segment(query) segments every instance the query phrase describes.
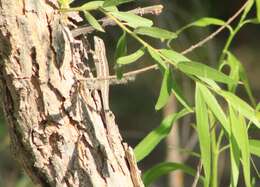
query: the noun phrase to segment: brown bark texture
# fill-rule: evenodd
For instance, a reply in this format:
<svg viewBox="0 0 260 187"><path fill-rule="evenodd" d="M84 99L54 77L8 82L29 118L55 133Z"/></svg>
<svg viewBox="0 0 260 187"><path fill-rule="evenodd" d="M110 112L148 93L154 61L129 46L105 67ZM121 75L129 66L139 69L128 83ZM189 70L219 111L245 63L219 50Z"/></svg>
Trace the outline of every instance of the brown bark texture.
<svg viewBox="0 0 260 187"><path fill-rule="evenodd" d="M84 61L89 61L81 40L75 40L61 15L57 10L56 1L45 0L0 0L0 52L1 90L3 109L9 129L14 157L18 159L26 171L35 182L43 186L71 186L120 187L143 186L140 178L140 174L135 161L132 150L127 144L122 141L118 128L113 120L106 124L102 117L100 110L102 103L99 92L85 86L84 81L80 81L81 77L92 77L92 73Z"/></svg>

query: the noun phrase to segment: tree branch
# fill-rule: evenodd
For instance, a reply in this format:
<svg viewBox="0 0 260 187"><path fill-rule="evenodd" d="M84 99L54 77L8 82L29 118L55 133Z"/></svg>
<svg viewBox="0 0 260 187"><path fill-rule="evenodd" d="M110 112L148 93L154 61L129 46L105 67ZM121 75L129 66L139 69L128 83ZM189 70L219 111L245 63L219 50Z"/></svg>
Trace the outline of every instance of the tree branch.
<svg viewBox="0 0 260 187"><path fill-rule="evenodd" d="M158 15L162 12L163 6L161 5L156 5L147 7L143 8L139 8L141 7L128 11L129 12L139 15L149 14ZM74 37L75 37L79 36L83 34L87 34L92 32L96 30L91 26L88 24L86 25L84 25L71 31L73 36ZM100 24L101 22L102 27L111 26L116 24L114 21L107 17L105 17L99 20Z"/></svg>

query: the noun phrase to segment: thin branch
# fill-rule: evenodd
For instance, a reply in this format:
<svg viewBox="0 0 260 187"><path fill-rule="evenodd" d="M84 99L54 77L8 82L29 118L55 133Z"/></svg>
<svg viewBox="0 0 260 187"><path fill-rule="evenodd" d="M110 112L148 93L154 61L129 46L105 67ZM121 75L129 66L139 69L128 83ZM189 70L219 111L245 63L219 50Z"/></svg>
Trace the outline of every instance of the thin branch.
<svg viewBox="0 0 260 187"><path fill-rule="evenodd" d="M197 170L196 175L193 182L192 187L196 187L198 183L200 176L200 175L202 168L202 163L200 160L199 163L197 166Z"/></svg>
<svg viewBox="0 0 260 187"><path fill-rule="evenodd" d="M181 54L185 55L186 54L191 52L197 48L200 47L212 39L218 34L222 31L232 22L237 18L242 11L246 8L248 1L233 15L233 16L229 18L227 22L214 32L207 37L196 44L195 44L181 52ZM132 76L140 74L144 72L152 70L156 70L158 69L158 65L156 64L154 65L153 65L140 69L128 72L123 74L123 77ZM110 76L114 78L117 76Z"/></svg>
<svg viewBox="0 0 260 187"><path fill-rule="evenodd" d="M246 8L248 1L246 1L246 2L233 16L229 18L227 22L214 32L210 35L196 44L183 51L182 54L186 54L203 45L212 39L223 30L232 22L238 17L241 12L242 14L242 11Z"/></svg>
<svg viewBox="0 0 260 187"><path fill-rule="evenodd" d="M147 7L143 8L139 8L141 7L128 11L129 12L142 16L142 15L147 14L159 15L162 11L163 7L162 5L156 5ZM80 35L90 33L96 30L91 26L88 24L83 26L82 26L71 31L73 37L76 37ZM111 26L116 24L114 21L107 17L105 17L99 20L100 24L101 22L102 27Z"/></svg>

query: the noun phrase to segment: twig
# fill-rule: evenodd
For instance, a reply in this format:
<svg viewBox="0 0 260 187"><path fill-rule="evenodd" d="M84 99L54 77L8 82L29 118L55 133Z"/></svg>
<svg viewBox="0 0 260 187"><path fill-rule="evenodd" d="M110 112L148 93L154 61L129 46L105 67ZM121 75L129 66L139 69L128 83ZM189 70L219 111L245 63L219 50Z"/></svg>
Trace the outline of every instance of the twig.
<svg viewBox="0 0 260 187"><path fill-rule="evenodd" d="M197 166L197 170L196 175L193 182L192 187L196 187L198 183L200 175L202 168L202 163L200 160L199 163Z"/></svg>
<svg viewBox="0 0 260 187"><path fill-rule="evenodd" d="M128 11L129 12L139 15L149 14L158 15L162 12L163 6L161 5L156 5L147 7L143 8L139 8L141 7ZM87 25L82 26L71 31L73 37L76 37L80 35L90 33L94 31L95 29L91 26L87 24ZM114 21L107 17L105 17L99 20L99 22L101 22L102 27L111 26L116 24Z"/></svg>
<svg viewBox="0 0 260 187"><path fill-rule="evenodd" d="M223 30L233 21L235 20L233 19L236 19L239 14L246 8L248 1L246 1L246 2L233 16L229 18L227 22L214 32L210 35L196 44L183 51L182 54L186 54L203 45L207 42L213 38Z"/></svg>
<svg viewBox="0 0 260 187"><path fill-rule="evenodd" d="M214 32L207 37L196 44L188 48L181 52L181 54L185 55L185 54L189 53L195 49L202 46L203 45L212 39L229 25L232 21L237 18L240 13L244 10L247 5L248 1L233 15L233 16L229 18L227 22ZM154 65L153 65L140 69L128 72L123 74L123 77L128 76L132 76L140 74L147 71L154 70L158 69L158 65L156 64Z"/></svg>

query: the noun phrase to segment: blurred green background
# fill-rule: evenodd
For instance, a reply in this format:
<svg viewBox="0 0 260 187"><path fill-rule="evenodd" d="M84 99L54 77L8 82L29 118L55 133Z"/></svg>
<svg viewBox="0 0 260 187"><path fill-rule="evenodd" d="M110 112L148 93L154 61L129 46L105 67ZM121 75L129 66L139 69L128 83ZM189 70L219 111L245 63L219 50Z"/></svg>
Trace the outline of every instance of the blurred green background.
<svg viewBox="0 0 260 187"><path fill-rule="evenodd" d="M135 146L146 134L159 125L160 121L162 120L163 114L154 110L154 106L159 94L161 79L161 74L157 71L151 71L137 76L135 81L125 85L117 85L112 87L110 98L112 111L115 113L116 119L123 137L130 145ZM162 14L158 17L148 16L154 20L156 25L169 30L174 31L185 25L202 17L215 17L224 20L226 20L235 13L245 1L239 0L220 1L216 0L165 0L161 1L157 0L152 0L148 1L138 1L122 6L122 10L127 10L141 6L146 6L154 4L163 4L165 8ZM260 57L260 25L248 25L239 32L232 45L232 52L238 57L245 67L248 74L252 89L257 102L260 102L260 65L259 61ZM13 157L9 146L8 129L2 116L0 122L0 187L27 187L34 186L21 169ZM203 62L209 64L214 67L217 67L219 55L229 33L225 30L207 44L197 49L188 55L191 59ZM177 51L181 51L196 43L214 31L218 27L210 27L206 28L193 28L188 30L172 43L173 48ZM166 152L170 149L176 149L163 142L144 160L139 165L140 169L145 170L160 162L165 160ZM120 29L113 27L106 28L107 33L102 35L107 45L107 53L112 70L114 62L113 57L117 40L121 33ZM192 130L190 124L194 119L183 119L178 125L179 127L178 136L180 140L180 146L186 145L191 138ZM177 75L177 79L183 90L186 97L191 101L194 94L194 84L181 75ZM229 168L224 169L225 163L229 160L225 154L220 157L220 175L221 181L220 186L228 186L229 182ZM152 64L150 57L145 57L137 63L126 68L125 71L137 69ZM128 38L129 53L141 47L133 39ZM152 186L167 186L167 182L166 177L162 177ZM186 163L196 169L197 160L188 157ZM190 186L192 181L191 177L185 176L184 181L185 186ZM237 92L243 99L248 100L242 89ZM260 133L249 132L255 138L260 138ZM152 39L150 42L159 47L164 47ZM259 170L260 166L259 159L253 158ZM256 182L256 186L260 186L259 177ZM254 16L256 12L252 11L250 15ZM83 0L76 3L88 2ZM195 150L199 150L195 144Z"/></svg>

